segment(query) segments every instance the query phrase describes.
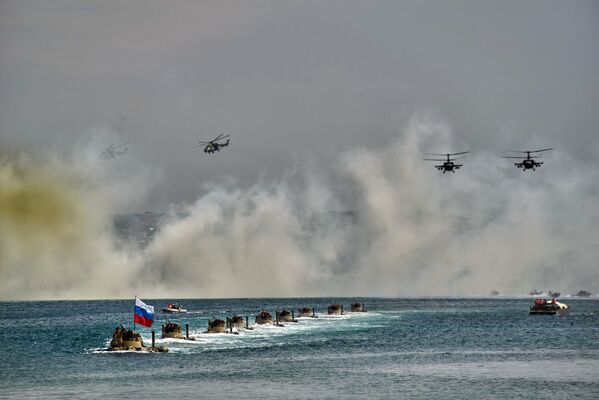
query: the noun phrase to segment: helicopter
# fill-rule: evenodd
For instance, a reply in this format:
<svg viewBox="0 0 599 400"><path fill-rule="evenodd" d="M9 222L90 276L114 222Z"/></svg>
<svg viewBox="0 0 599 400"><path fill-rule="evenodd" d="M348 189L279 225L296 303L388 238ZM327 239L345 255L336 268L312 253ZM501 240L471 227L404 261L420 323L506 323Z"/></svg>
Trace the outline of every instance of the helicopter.
<svg viewBox="0 0 599 400"><path fill-rule="evenodd" d="M450 153L445 154L429 153L424 153L427 155L445 156L447 159L422 159L429 161L443 161L443 165L434 165L438 170L442 170L444 174L449 171L455 173L455 170L459 169L464 164L454 164L453 161L464 157L450 157L453 156L460 155L470 153L470 151L464 151L466 152Z"/></svg>
<svg viewBox="0 0 599 400"><path fill-rule="evenodd" d="M544 163L542 162L538 162L531 158L531 153L541 153L547 151L553 150L555 148L546 148L548 149L519 151L508 150L508 152L523 153L527 154L525 159L518 163L513 163L519 168L521 168L523 172L527 169L531 169L534 171ZM522 156L502 156L501 158L522 159ZM542 157L542 155L538 154L540 155L535 155L536 159Z"/></svg>
<svg viewBox="0 0 599 400"><path fill-rule="evenodd" d="M229 135L225 135L221 134L214 139L210 141L198 141L198 145L193 147L199 147L204 146L204 153L210 154L215 152L220 151L220 148L228 146L230 142ZM223 143L219 143L219 141L223 140L228 139Z"/></svg>
<svg viewBox="0 0 599 400"><path fill-rule="evenodd" d="M122 155L126 153L127 153L128 149L127 147L121 148L129 144L129 142L115 146L113 143L100 153L100 158L105 159L115 159L117 155Z"/></svg>

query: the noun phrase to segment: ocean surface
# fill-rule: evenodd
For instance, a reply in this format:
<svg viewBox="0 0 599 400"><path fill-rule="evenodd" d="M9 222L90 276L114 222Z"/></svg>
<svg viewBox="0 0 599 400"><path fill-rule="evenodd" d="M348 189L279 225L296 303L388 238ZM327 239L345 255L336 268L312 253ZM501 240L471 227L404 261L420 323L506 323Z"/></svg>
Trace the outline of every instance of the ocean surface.
<svg viewBox="0 0 599 400"><path fill-rule="evenodd" d="M362 399L400 398L405 399L599 399L599 299L561 299L572 308L566 316L528 316L532 298L319 298L179 300L191 313L178 315L165 315L159 311L169 300L142 299L157 309L154 328L139 328L147 344L151 343L151 330L156 329L157 344L169 346L169 353L109 353L105 351L116 325L132 325L134 300L98 301L0 302L0 398L135 398ZM259 310L294 309L315 306L318 318L304 318L283 327L263 326L238 334L206 334L207 320L213 316L223 319L234 314L253 317ZM160 339L160 325L167 320L190 325L190 334L196 341ZM340 316L326 316L326 306L336 302L344 304L347 314ZM368 313L347 313L353 301L365 302Z"/></svg>

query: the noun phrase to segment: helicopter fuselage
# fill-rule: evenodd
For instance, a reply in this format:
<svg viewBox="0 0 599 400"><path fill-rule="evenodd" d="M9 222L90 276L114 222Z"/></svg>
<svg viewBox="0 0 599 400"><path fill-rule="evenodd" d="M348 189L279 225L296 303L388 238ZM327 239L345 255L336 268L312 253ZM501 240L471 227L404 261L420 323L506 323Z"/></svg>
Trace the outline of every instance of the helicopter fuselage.
<svg viewBox="0 0 599 400"><path fill-rule="evenodd" d="M210 143L205 146L204 151L206 153L212 153L216 151L219 151L218 146L215 142L215 144Z"/></svg>
<svg viewBox="0 0 599 400"><path fill-rule="evenodd" d="M219 151L221 147L227 147L229 144L230 140L227 140L225 143L211 142L206 145L204 149L204 152L209 154L212 153Z"/></svg>
<svg viewBox="0 0 599 400"><path fill-rule="evenodd" d="M518 163L514 164L519 168L523 168L523 171L527 169L532 169L533 171L538 167L539 167L544 163L540 162L537 162L533 159L526 159L521 162L522 163Z"/></svg>
<svg viewBox="0 0 599 400"><path fill-rule="evenodd" d="M436 168L443 171L443 173L450 172L454 172L455 174L455 170L460 168L462 164L454 164L454 163L450 161L446 161L443 165L436 165Z"/></svg>

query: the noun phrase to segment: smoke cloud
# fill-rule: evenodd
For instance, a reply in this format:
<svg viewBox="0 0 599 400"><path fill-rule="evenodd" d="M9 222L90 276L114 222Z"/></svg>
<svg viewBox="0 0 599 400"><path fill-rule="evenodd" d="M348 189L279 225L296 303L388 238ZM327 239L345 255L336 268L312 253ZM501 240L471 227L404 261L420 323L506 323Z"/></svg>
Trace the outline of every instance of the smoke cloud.
<svg viewBox="0 0 599 400"><path fill-rule="evenodd" d="M34 156L25 155L0 157L0 272L1 276L0 295L1 299L63 299L121 297L130 291L131 285L142 264L140 255L127 251L116 251L112 230L112 217L116 211L135 205L152 184L152 170L138 165L134 160L118 160L114 165L101 160L97 151L105 141L115 139L108 129L96 128L85 133L79 141L73 144L60 143L45 154Z"/></svg>
<svg viewBox="0 0 599 400"><path fill-rule="evenodd" d="M523 294L535 287L573 293L581 288L599 290L597 275L599 210L598 171L584 168L558 151L547 156L545 165L534 173L522 172L490 150L476 149L456 174L442 174L421 158L424 152L449 152L467 150L468 146L455 140L449 123L427 115L413 117L386 148L375 149L359 148L345 153L328 164L301 168L277 180L242 188L232 180L204 185L195 203L172 205L168 219L148 248L137 250L115 245L111 223L114 214L150 195L152 187L160 182L157 172L130 157L102 164L95 153L83 149L97 147L94 138L78 144L72 156L4 159L0 165L0 292L3 299L129 297L135 294L151 297L248 297L345 295L349 296L460 295L487 294L492 288L506 294ZM92 132L89 137L103 136L103 132Z"/></svg>

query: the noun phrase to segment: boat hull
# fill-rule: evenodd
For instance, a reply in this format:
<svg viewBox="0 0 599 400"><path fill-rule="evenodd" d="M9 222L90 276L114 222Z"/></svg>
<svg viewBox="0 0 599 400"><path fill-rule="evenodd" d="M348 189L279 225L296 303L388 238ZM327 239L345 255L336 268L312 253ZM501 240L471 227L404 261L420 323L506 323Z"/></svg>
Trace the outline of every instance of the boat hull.
<svg viewBox="0 0 599 400"><path fill-rule="evenodd" d="M570 310L566 309L562 309L564 310L531 310L529 311L529 315L561 315L565 314Z"/></svg>
<svg viewBox="0 0 599 400"><path fill-rule="evenodd" d="M555 314L561 315L567 313L569 310L569 306L565 304L558 302L554 299L552 303L545 303L537 304L537 302L541 302L539 298L531 308L530 306L529 315L557 315Z"/></svg>

